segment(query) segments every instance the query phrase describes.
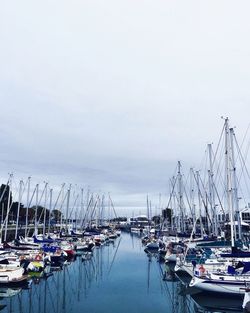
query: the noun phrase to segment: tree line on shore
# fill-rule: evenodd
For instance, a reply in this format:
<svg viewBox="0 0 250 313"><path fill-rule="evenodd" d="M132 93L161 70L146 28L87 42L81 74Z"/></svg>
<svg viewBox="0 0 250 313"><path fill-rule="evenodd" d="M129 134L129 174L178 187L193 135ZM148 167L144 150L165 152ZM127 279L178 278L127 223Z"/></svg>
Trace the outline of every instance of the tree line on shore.
<svg viewBox="0 0 250 313"><path fill-rule="evenodd" d="M27 208L27 204L26 206L22 203L16 202L18 201L13 201L12 192L8 185L2 184L0 188L0 218L1 224L6 218L8 213L8 219L10 223L15 222L18 217L20 225L21 224L26 222L26 216L28 216L28 222L30 223L35 220L35 215L40 222L44 221L44 214L46 221L50 220L55 223L60 222L62 213L59 209L53 209L50 213L50 210L40 205L33 205ZM18 212L18 207L19 209L19 215Z"/></svg>

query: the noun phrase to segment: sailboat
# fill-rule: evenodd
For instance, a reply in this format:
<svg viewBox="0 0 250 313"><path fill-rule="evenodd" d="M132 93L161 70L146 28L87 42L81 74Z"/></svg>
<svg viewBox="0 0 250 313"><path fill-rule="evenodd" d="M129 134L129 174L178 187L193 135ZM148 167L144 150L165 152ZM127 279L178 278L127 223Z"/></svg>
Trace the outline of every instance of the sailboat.
<svg viewBox="0 0 250 313"><path fill-rule="evenodd" d="M240 295L244 294L247 286L250 285L250 262L243 261L241 267L239 268L229 265L225 271L218 270L212 272L206 270L203 266L203 270L195 273L190 283L190 287L196 287L200 289L212 292ZM228 254L222 254L223 257L248 257L250 253L248 252L239 251L235 246L236 232L236 225L235 216L238 220L238 235L241 240L241 232L240 230L241 224L239 219L237 187L236 180L236 169L234 157L234 149L233 144L234 130L228 126L228 120L226 117L224 126L225 130L225 157L226 179L227 202L230 218L231 241L232 253Z"/></svg>

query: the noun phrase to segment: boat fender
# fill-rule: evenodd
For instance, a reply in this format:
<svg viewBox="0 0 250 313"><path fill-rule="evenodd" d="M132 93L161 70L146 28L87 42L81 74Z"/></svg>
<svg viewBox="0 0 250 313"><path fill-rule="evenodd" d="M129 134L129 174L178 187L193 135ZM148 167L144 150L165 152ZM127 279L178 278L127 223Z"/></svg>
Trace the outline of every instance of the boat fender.
<svg viewBox="0 0 250 313"><path fill-rule="evenodd" d="M199 276L204 276L206 270L202 264L199 266Z"/></svg>

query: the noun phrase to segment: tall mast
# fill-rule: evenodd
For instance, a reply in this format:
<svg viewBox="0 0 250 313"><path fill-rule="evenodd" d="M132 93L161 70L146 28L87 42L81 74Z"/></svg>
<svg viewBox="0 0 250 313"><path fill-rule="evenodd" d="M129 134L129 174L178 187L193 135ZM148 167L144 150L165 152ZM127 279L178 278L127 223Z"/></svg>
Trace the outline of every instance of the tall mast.
<svg viewBox="0 0 250 313"><path fill-rule="evenodd" d="M101 209L102 207L101 212L101 218L102 226L104 224L105 212L105 194L102 195L102 200Z"/></svg>
<svg viewBox="0 0 250 313"><path fill-rule="evenodd" d="M44 207L44 214L43 229L43 236L45 236L46 223L47 209L46 210L47 202L47 194L48 188L48 184L46 181L45 186L45 192Z"/></svg>
<svg viewBox="0 0 250 313"><path fill-rule="evenodd" d="M194 198L195 194L194 196L194 172L193 168L190 168L190 196L191 210L193 225L195 224L196 220L196 210ZM194 231L195 233L195 230Z"/></svg>
<svg viewBox="0 0 250 313"><path fill-rule="evenodd" d="M11 192L12 180L13 174L10 175L9 184L9 188L8 199L7 208L5 220L5 226L4 241L6 241L7 237L8 222L8 218L11 205Z"/></svg>
<svg viewBox="0 0 250 313"><path fill-rule="evenodd" d="M61 203L60 208L61 212L60 219L60 232L62 231L63 217L62 209L64 202L64 191L65 183L63 183L62 186L60 193L59 192L58 198L59 200L60 194L61 192ZM54 210L56 207L57 206L54 206Z"/></svg>
<svg viewBox="0 0 250 313"><path fill-rule="evenodd" d="M233 185L232 187L233 207L235 211L237 217L238 227L238 235L240 240L242 240L242 236L241 225L239 209L239 202L237 186L236 167L235 161L234 148L234 136L235 136L233 128L230 128L230 133L231 149L232 167L232 179Z"/></svg>
<svg viewBox="0 0 250 313"><path fill-rule="evenodd" d="M228 118L226 118L224 127L225 129L225 161L226 181L227 201L227 202L229 214L230 214L230 219L231 239L231 244L233 248L235 246L234 233L234 214L232 202L232 185L230 167L230 158L229 139L229 131Z"/></svg>
<svg viewBox="0 0 250 313"><path fill-rule="evenodd" d="M66 231L68 234L68 220L69 206L70 198L70 194L71 184L67 192L67 200L66 215Z"/></svg>
<svg viewBox="0 0 250 313"><path fill-rule="evenodd" d="M38 223L37 219L38 207L38 203L39 199L38 201L39 191L39 184L37 184L36 187L36 200L35 215L35 229L34 234L37 235L38 233Z"/></svg>
<svg viewBox="0 0 250 313"><path fill-rule="evenodd" d="M152 213L152 203L150 199L149 204L149 219L151 225Z"/></svg>
<svg viewBox="0 0 250 313"><path fill-rule="evenodd" d="M204 235L203 227L202 214L201 209L202 211L201 198L201 194L199 181L200 181L199 171L196 171L196 178L197 182L198 196L199 211L200 227L201 237L205 236Z"/></svg>
<svg viewBox="0 0 250 313"><path fill-rule="evenodd" d="M148 225L149 227L149 225L150 221L149 223L150 219L150 214L149 203L148 194L146 199L147 205L147 211Z"/></svg>
<svg viewBox="0 0 250 313"><path fill-rule="evenodd" d="M88 219L87 219L89 211L90 202L91 200L89 187L88 186L86 197L86 210L83 218L82 227L85 228L88 226Z"/></svg>
<svg viewBox="0 0 250 313"><path fill-rule="evenodd" d="M180 217L178 214L177 210L178 210L176 202L176 197L175 186L177 178L174 175L171 180L170 178L171 190L170 197L171 205L173 210L172 219L172 230L177 230L175 231L180 232Z"/></svg>
<svg viewBox="0 0 250 313"><path fill-rule="evenodd" d="M1 218L0 233L0 242L2 242L2 233L5 222L4 217L4 200L2 203L2 210L1 214L2 212ZM9 185L9 178L8 181L6 185L5 186L0 198L0 204L2 200L5 195L7 189ZM10 179L10 176L9 177Z"/></svg>
<svg viewBox="0 0 250 313"><path fill-rule="evenodd" d="M218 220L215 203L214 181L213 165L212 156L212 144L208 144L209 162L209 169L208 173L209 179L209 197L211 210L213 218L212 229L213 234L216 236L218 236Z"/></svg>
<svg viewBox="0 0 250 313"><path fill-rule="evenodd" d="M49 210L48 225L48 236L50 236L50 232L51 220L52 204L52 199L53 189L50 189L50 195Z"/></svg>
<svg viewBox="0 0 250 313"><path fill-rule="evenodd" d="M27 237L28 229L28 224L29 208L29 204L30 188L30 183L31 177L28 177L28 183L27 198L26 211L26 215L25 230L25 237Z"/></svg>
<svg viewBox="0 0 250 313"><path fill-rule="evenodd" d="M181 164L179 160L178 162L178 199L179 207L180 223L180 227L182 232L185 232L186 229L185 224L184 208L183 203L183 190L182 181L181 168Z"/></svg>
<svg viewBox="0 0 250 313"><path fill-rule="evenodd" d="M82 187L81 189L81 195L80 206L81 208L80 213L81 211L79 218L79 229L81 229L81 226L83 222L84 212L84 191Z"/></svg>
<svg viewBox="0 0 250 313"><path fill-rule="evenodd" d="M18 206L16 220L15 238L16 240L17 238L18 229L19 219L20 207L22 199L22 189L23 181L21 180L19 184L19 195Z"/></svg>
<svg viewBox="0 0 250 313"><path fill-rule="evenodd" d="M101 199L99 195L98 196L97 202L96 217L96 228L100 227L99 226L100 220L101 204Z"/></svg>

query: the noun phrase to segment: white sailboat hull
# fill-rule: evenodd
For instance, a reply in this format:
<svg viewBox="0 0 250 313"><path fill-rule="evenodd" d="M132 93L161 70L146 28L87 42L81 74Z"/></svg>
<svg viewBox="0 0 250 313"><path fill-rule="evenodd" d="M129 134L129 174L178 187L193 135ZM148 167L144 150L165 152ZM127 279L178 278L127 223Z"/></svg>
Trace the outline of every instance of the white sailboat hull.
<svg viewBox="0 0 250 313"><path fill-rule="evenodd" d="M0 283L3 284L13 283L18 281L22 279L24 271L24 270L21 266L20 268L14 269L0 269Z"/></svg>
<svg viewBox="0 0 250 313"><path fill-rule="evenodd" d="M231 276L228 280L225 276L221 276L222 278L215 279L211 279L207 277L200 277L194 276L191 281L189 286L191 287L195 287L202 290L212 292L227 294L232 294L237 295L244 294L245 292L246 285L250 284L250 276L246 277L240 277Z"/></svg>

